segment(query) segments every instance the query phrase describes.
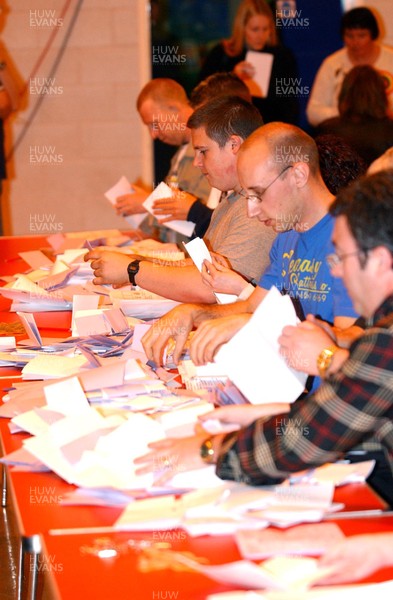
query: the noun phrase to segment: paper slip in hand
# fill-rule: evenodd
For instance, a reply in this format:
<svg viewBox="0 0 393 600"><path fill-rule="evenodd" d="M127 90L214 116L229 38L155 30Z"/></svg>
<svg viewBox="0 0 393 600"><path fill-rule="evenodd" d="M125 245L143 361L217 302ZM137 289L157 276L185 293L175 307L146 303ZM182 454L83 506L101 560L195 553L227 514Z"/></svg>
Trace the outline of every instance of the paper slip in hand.
<svg viewBox="0 0 393 600"><path fill-rule="evenodd" d="M297 325L297 319L294 307L289 296L282 296L276 288L272 287L244 327L234 335L232 339L218 350L214 361L222 371L230 374L231 379L251 404L262 404L268 402L277 402L290 403L295 401L304 390L307 375L290 368L279 352L278 339L285 325ZM301 430L301 425L292 423L288 426L283 416L278 435L283 434L284 428L291 435L301 437L308 433Z"/></svg>
<svg viewBox="0 0 393 600"><path fill-rule="evenodd" d="M203 239L197 237L187 243L182 242L189 255L200 272L202 271L203 262L205 259L212 263L212 258L208 249ZM233 294L219 293L214 292L218 303L223 304L234 302L237 300L237 296Z"/></svg>
<svg viewBox="0 0 393 600"><path fill-rule="evenodd" d="M143 204L148 212L155 216L152 206L156 200L164 198L172 197L173 193L171 189L168 185L163 182L161 182L149 196ZM168 222L164 223L164 226L188 237L191 237L196 224L190 221L180 220L173 220ZM164 218L166 215L160 215L160 218Z"/></svg>
<svg viewBox="0 0 393 600"><path fill-rule="evenodd" d="M263 52L248 51L246 54L245 61L253 65L256 73L252 79L246 79L245 82L252 96L259 97L266 97L268 93L274 56L272 54Z"/></svg>
<svg viewBox="0 0 393 600"><path fill-rule="evenodd" d="M105 196L113 206L116 206L116 198L123 195L130 194L134 193L134 190L125 176L122 176L117 183L104 194ZM125 216L123 217L130 225L133 229L137 229L141 224L147 216L146 212L137 214Z"/></svg>

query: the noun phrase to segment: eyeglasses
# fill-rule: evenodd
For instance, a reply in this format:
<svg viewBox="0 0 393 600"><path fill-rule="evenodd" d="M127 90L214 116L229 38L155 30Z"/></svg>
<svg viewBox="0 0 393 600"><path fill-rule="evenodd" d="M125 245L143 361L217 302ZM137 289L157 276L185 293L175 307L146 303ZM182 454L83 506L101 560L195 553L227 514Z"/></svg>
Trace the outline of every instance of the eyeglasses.
<svg viewBox="0 0 393 600"><path fill-rule="evenodd" d="M240 191L240 195L247 199L249 201L256 203L260 203L263 201L263 197L266 192L284 173L289 169L293 167L293 165L287 165L271 182L264 190L262 193L258 194L250 195L246 193L242 190Z"/></svg>
<svg viewBox="0 0 393 600"><path fill-rule="evenodd" d="M331 269L341 264L345 258L352 256L362 256L364 261L364 258L367 258L368 250L365 249L339 255L337 253L333 253L327 256L326 259L328 265L330 269Z"/></svg>

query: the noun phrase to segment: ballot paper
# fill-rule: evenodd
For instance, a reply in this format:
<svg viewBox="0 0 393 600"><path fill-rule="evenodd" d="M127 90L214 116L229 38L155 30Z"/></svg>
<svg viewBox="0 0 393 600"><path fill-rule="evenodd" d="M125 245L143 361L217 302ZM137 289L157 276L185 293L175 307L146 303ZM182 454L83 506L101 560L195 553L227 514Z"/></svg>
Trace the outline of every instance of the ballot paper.
<svg viewBox="0 0 393 600"><path fill-rule="evenodd" d="M23 441L24 447L34 456L69 483L84 487L110 487L116 489L145 489L153 484L154 474L136 475L135 457L148 453L148 444L164 437L163 428L156 422L143 414L131 414L127 419L114 415L106 418L101 417L93 408L83 414L83 418L79 415L68 416L50 426L46 433Z"/></svg>
<svg viewBox="0 0 393 600"><path fill-rule="evenodd" d="M307 470L293 474L290 479L285 485L287 485L301 482L313 484L318 483L318 484L331 483L336 487L352 483L363 483L371 473L375 465L375 461L371 460L354 463L328 463L316 468Z"/></svg>
<svg viewBox="0 0 393 600"><path fill-rule="evenodd" d="M335 586L319 587L308 590L294 591L296 590L284 591L271 591L258 593L257 591L234 591L215 594L207 596L206 600L370 600L371 598L377 600L390 600L393 596L393 580L372 584L362 584Z"/></svg>
<svg viewBox="0 0 393 600"><path fill-rule="evenodd" d="M248 51L245 57L245 61L253 65L255 70L255 74L253 78L244 80L252 96L259 97L266 97L268 93L274 56L270 53L262 52Z"/></svg>
<svg viewBox="0 0 393 600"><path fill-rule="evenodd" d="M197 237L187 243L182 242L189 255L200 272L202 271L203 262L205 259L212 263L212 258L210 253L203 239ZM223 304L234 302L237 300L237 296L233 294L222 293L218 293L214 292L216 298L218 303Z"/></svg>
<svg viewBox="0 0 393 600"><path fill-rule="evenodd" d="M115 528L120 530L145 531L149 531L158 529L165 530L171 529L180 525L183 516L187 510L197 506L207 506L212 505L220 499L228 484L222 483L212 489L199 489L179 497L175 495L168 495L162 498L151 498L128 505L115 523Z"/></svg>
<svg viewBox="0 0 393 600"><path fill-rule="evenodd" d="M317 524L304 524L295 526L283 531L271 528L258 531L239 531L236 533L235 540L242 557L251 560L258 560L277 555L281 556L288 555L297 555L318 556L323 554L327 550L344 539L344 535L339 527L334 523L319 523Z"/></svg>
<svg viewBox="0 0 393 600"><path fill-rule="evenodd" d="M162 181L149 196L143 204L147 211L154 216L153 205L156 200L173 196L173 192L169 186ZM172 220L164 224L166 227L186 236L190 238L195 227L195 223L190 221L182 220ZM160 218L164 218L167 215L160 215Z"/></svg>
<svg viewBox="0 0 393 600"><path fill-rule="evenodd" d="M16 340L14 336L3 336L1 337L0 338L0 352L14 350L16 346Z"/></svg>
<svg viewBox="0 0 393 600"><path fill-rule="evenodd" d="M318 560L310 558L278 557L266 561L262 564L258 565L245 560L219 565L206 565L198 562L181 553L177 553L176 560L211 578L215 581L229 585L241 586L246 589L259 589L305 591L314 583L332 571L327 568L323 569L318 567Z"/></svg>
<svg viewBox="0 0 393 600"><path fill-rule="evenodd" d="M253 314L248 322L228 343L223 345L218 351L215 358L215 363L220 374L227 373L251 404L260 404L272 402L290 403L295 401L304 390L307 375L294 370L288 366L283 356L280 355L278 340L284 326L297 324L297 319L294 307L289 296L282 296L276 287L272 287L264 299ZM303 432L298 428L294 428L291 434L301 436Z"/></svg>
<svg viewBox="0 0 393 600"><path fill-rule="evenodd" d="M40 250L35 250L33 251L20 252L19 255L32 269L39 269L43 267L47 267L48 269L52 268L54 263Z"/></svg>
<svg viewBox="0 0 393 600"><path fill-rule="evenodd" d="M86 365L87 361L85 357L80 355L72 356L64 356L44 354L39 354L23 367L22 372L23 379L47 379L60 378L74 375L78 373L80 369Z"/></svg>
<svg viewBox="0 0 393 600"><path fill-rule="evenodd" d="M114 307L118 308L122 311L124 315L141 319L149 319L158 318L165 314L180 303L173 301L148 291L140 288L135 289L122 289L110 291L110 298Z"/></svg>
<svg viewBox="0 0 393 600"><path fill-rule="evenodd" d="M114 186L112 187L104 194L105 196L113 206L116 206L116 199L120 196L134 193L135 191L125 176L122 176ZM132 215L128 215L122 216L129 224L133 229L137 229L145 219L147 215L147 212Z"/></svg>
<svg viewBox="0 0 393 600"><path fill-rule="evenodd" d="M34 314L30 313L22 313L16 312L23 325L28 335L29 340L38 346L42 346L42 340L34 316Z"/></svg>

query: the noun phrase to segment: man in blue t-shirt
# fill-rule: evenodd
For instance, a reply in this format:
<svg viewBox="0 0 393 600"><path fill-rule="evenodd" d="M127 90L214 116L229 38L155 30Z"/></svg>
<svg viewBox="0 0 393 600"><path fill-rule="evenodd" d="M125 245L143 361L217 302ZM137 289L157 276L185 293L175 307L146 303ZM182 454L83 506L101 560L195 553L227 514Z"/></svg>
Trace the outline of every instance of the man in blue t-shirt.
<svg viewBox="0 0 393 600"><path fill-rule="evenodd" d="M243 145L238 158L238 173L243 192L248 199L248 214L280 233L273 244L270 254L271 262L254 291L246 300L232 304L215 306L197 305L181 305L160 320L143 338L146 354L160 363L163 350L169 338L173 337L176 341L174 360L178 360L188 334L194 326L198 328L192 339L190 349L191 357L197 365L212 360L217 349L231 338L247 321L273 284L291 296L300 306L304 315L311 314L320 318L332 325L331 333L341 341L359 335L362 330L353 325L357 317L343 283L331 275L328 267L327 256L334 251L330 239L334 220L327 213L334 198L323 182L319 167L318 152L314 140L299 128L283 123L270 123L256 130Z"/></svg>

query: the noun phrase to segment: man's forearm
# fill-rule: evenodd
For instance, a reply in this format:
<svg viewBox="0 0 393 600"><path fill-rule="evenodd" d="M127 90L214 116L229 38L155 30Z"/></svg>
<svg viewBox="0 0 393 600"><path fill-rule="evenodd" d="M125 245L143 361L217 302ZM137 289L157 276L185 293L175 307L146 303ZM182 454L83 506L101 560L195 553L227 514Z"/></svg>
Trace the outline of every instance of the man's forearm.
<svg viewBox="0 0 393 600"><path fill-rule="evenodd" d="M195 306L193 313L193 319L195 327L199 326L205 320L213 319L245 313L253 313L257 307L266 295L267 291L257 286L251 296L245 300L223 305L203 306Z"/></svg>
<svg viewBox="0 0 393 600"><path fill-rule="evenodd" d="M135 278L135 282L142 288L178 302L198 302L210 304L216 302L215 296L203 283L200 273L194 265L182 267L177 267L161 266L155 263L142 260L139 266L139 270Z"/></svg>

